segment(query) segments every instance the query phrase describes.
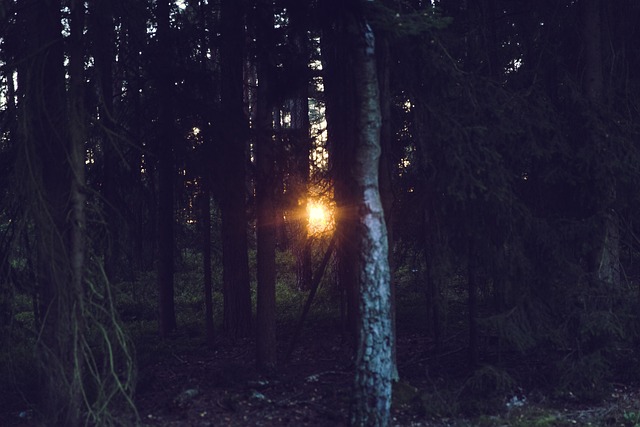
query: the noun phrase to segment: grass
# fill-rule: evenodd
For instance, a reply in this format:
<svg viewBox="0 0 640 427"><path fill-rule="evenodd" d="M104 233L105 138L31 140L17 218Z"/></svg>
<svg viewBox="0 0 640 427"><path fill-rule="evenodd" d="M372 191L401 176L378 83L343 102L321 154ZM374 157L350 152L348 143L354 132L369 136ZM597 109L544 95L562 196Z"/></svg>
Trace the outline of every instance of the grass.
<svg viewBox="0 0 640 427"><path fill-rule="evenodd" d="M156 308L157 302L157 291L154 271L140 273L136 281L116 284L117 306L127 328L136 342L143 341L143 348L150 348L150 341L156 338L157 318ZM178 326L178 336L187 335L196 342L200 339L204 341L204 305L202 280L203 274L200 254L189 254L183 253L180 265L180 270L176 272L174 285L175 295L174 299ZM276 288L276 298L277 304L276 321L281 327L296 324L309 293L295 289L295 261L289 253L278 251L276 261L278 274ZM325 273L320 289L313 302L308 322L339 317L339 304L331 291L331 270ZM214 274L214 292L213 296L214 320L216 331L220 330L222 323L223 296L221 292L221 274ZM251 286L252 302L255 309L256 289L255 278L252 278ZM253 251L249 263L256 263ZM221 271L221 266L213 266L213 271ZM154 349L155 354L162 349Z"/></svg>

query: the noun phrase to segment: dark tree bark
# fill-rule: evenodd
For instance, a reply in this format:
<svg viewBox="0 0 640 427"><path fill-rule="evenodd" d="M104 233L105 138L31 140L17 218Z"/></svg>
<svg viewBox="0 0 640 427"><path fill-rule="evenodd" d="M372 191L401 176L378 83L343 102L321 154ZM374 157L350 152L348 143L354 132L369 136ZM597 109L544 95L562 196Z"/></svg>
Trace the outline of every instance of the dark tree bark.
<svg viewBox="0 0 640 427"><path fill-rule="evenodd" d="M170 2L166 0L160 0L157 4L157 19L158 23L157 38L158 48L157 52L158 76L158 91L160 107L159 114L158 171L158 221L157 225L158 247L157 272L159 332L162 337L166 337L177 328L174 303L174 224L175 220L174 209L174 156L173 149L175 133L174 131L172 106L173 100L172 94L173 90L170 74L171 65L170 30L169 16Z"/></svg>
<svg viewBox="0 0 640 427"><path fill-rule="evenodd" d="M199 172L201 176L200 202L201 212L202 236L204 300L205 306L205 332L206 342L209 347L214 347L215 341L213 295L212 258L211 201L212 175L209 162L212 156L211 152L212 142L210 132L204 132L201 150L204 153L200 156L205 162L198 162ZM205 0L198 0L197 6L202 25L200 36L200 64L203 75L208 74L207 65L208 61L207 57L210 47L207 28L211 25L210 6ZM201 93L208 93L211 89L211 82L205 79L201 84Z"/></svg>
<svg viewBox="0 0 640 427"><path fill-rule="evenodd" d="M111 136L115 134L114 115L113 72L113 64L114 58L113 45L115 41L112 2L108 0L97 0L91 3L92 9L91 36L94 47L94 58L97 77L99 104L99 118L103 155L103 178L102 195L105 201L103 214L106 225L107 235L107 240L104 252L104 268L107 276L111 281L115 278L119 263L120 243L121 217L118 211L120 204L118 198L118 162L116 140Z"/></svg>
<svg viewBox="0 0 640 427"><path fill-rule="evenodd" d="M596 191L600 206L599 221L601 241L595 256L595 275L600 282L617 287L620 285L620 227L617 215L613 208L616 198L616 180L611 172L603 172L607 174L599 185ZM586 0L581 2L583 19L583 35L585 54L584 83L584 90L593 112L597 114L604 101L604 89L602 43L602 5L600 0ZM591 134L592 144L597 145L603 143L594 139L599 136Z"/></svg>
<svg viewBox="0 0 640 427"><path fill-rule="evenodd" d="M272 71L273 65L270 60L272 51L273 29L273 5L271 0L258 0L256 5L257 21L258 76L256 124L257 135L256 150L257 174L256 179L257 225L257 334L256 338L257 350L257 364L259 368L268 371L274 370L276 366L276 320L275 316L276 306L276 264L275 260L276 238L275 181L275 170L274 166L275 154L273 127L271 91Z"/></svg>
<svg viewBox="0 0 640 427"><path fill-rule="evenodd" d="M155 207L155 199L148 190L154 179L148 164L144 165L146 173L140 173L144 162L150 162L149 156L143 157L144 125L145 121L142 95L145 77L142 72L144 62L143 55L147 55L146 26L146 15L135 9L132 14L116 16L123 24L118 36L122 39L116 52L119 57L127 58L127 66L115 74L115 87L126 87L126 94L113 105L117 115L124 115L124 126L129 132L131 146L125 157L127 163L131 166L125 175L120 177L126 179L126 184L131 190L126 193L124 204L129 206L131 214L127 217L130 242L126 249L129 256L132 270L148 270L154 268L156 249L156 241L157 213Z"/></svg>
<svg viewBox="0 0 640 427"><path fill-rule="evenodd" d="M40 292L41 331L37 347L37 355L40 363L41 395L40 410L47 423L53 425L77 426L82 423L85 406L82 394L83 363L78 357L78 349L86 333L83 317L84 225L84 200L80 190L84 179L83 125L79 113L82 108L83 50L80 44L80 36L83 26L84 12L77 2L72 2L71 35L69 57L71 78L69 84L69 95L73 97L68 110L66 105L64 58L61 30L60 1L45 1L41 2L23 2L17 17L23 36L18 71L18 106L20 137L24 148L18 161L18 169L26 173L19 187L25 191L22 196L36 232L37 270L37 285ZM70 116L74 119L70 127Z"/></svg>
<svg viewBox="0 0 640 427"><path fill-rule="evenodd" d="M600 0L585 0L581 2L583 18L583 33L585 53L584 88L587 98L592 102L597 103L601 102L604 94L603 66L602 59L602 35L601 12L601 4Z"/></svg>
<svg viewBox="0 0 640 427"><path fill-rule="evenodd" d="M309 176L310 166L309 157L311 146L309 112L309 83L308 8L307 2L292 0L287 3L290 19L289 26L290 58L288 74L294 77L291 83L291 90L292 96L289 101L291 116L291 141L293 148L291 191L295 212L293 216L293 247L296 258L296 288L306 290L310 288L312 276L312 267L311 246L308 241L308 215L307 210L309 191Z"/></svg>
<svg viewBox="0 0 640 427"><path fill-rule="evenodd" d="M471 241L468 253L468 268L467 272L468 288L468 324L469 328L468 351L468 357L470 368L475 369L478 365L479 360L478 347L478 288L477 265L477 260L476 245Z"/></svg>
<svg viewBox="0 0 640 427"><path fill-rule="evenodd" d="M443 250L437 241L439 240L434 234L433 227L429 227L428 211L425 209L423 217L424 236L423 241L424 249L426 285L425 293L427 317L427 330L432 333L436 353L440 352L442 348L443 338L445 334L444 316L441 279L441 267L437 264L446 262L443 256L437 252Z"/></svg>
<svg viewBox="0 0 640 427"><path fill-rule="evenodd" d="M213 346L215 341L214 319L213 306L213 289L212 266L211 258L212 254L211 247L211 201L209 176L205 176L202 183L201 198L201 208L202 226L203 230L202 234L203 244L203 269L205 313L205 331L206 341L209 346Z"/></svg>
<svg viewBox="0 0 640 427"><path fill-rule="evenodd" d="M252 316L247 245L246 194L246 174L245 170L246 152L247 124L243 108L244 89L243 84L244 59L243 48L245 39L244 28L244 0L221 0L221 41L221 92L222 114L221 121L224 125L221 130L219 169L226 181L220 184L220 202L222 225L223 271L223 289L224 293L223 310L223 331L231 338L247 336L251 333L251 320Z"/></svg>
<svg viewBox="0 0 640 427"><path fill-rule="evenodd" d="M83 34L85 26L85 9L84 2L80 0L71 0L71 33L69 46L69 73L70 77L68 92L70 155L68 160L72 173L72 177L70 185L71 237L70 242L71 270L72 278L71 285L72 291L78 295L80 308L83 309L84 303L82 297L84 293L85 247L86 224L84 208L85 202L84 190L85 182L85 149L84 145L87 137L86 125L87 121L84 89L85 77L84 73L85 61L85 51L83 43ZM79 319L83 327L84 321Z"/></svg>
<svg viewBox="0 0 640 427"><path fill-rule="evenodd" d="M446 317L445 302L442 295L444 271L447 261L445 236L442 230L442 221L439 217L439 212L437 192L434 181L430 178L418 190L418 199L426 201L421 208L421 242L424 255L426 288L425 287L427 329L433 336L436 352L441 350L446 328ZM416 145L417 156L423 168L431 161L428 157L430 153L429 138L429 120L424 97L418 97L413 103L413 109L416 119L414 123L416 135L422 143Z"/></svg>
<svg viewBox="0 0 640 427"><path fill-rule="evenodd" d="M351 170L354 161L356 137L352 119L353 113L356 109L353 91L355 80L352 71L352 59L344 47L346 38L344 22L328 20L323 30L322 56L324 75L329 158L331 175L334 187L334 198L336 205L336 257L338 286L344 296L343 311L345 317L344 325L348 334L355 339L357 333L358 299L356 260L355 232L357 221L357 212L355 208L355 197L356 192ZM332 16L332 6L327 5L327 15ZM327 0L327 4L333 3Z"/></svg>

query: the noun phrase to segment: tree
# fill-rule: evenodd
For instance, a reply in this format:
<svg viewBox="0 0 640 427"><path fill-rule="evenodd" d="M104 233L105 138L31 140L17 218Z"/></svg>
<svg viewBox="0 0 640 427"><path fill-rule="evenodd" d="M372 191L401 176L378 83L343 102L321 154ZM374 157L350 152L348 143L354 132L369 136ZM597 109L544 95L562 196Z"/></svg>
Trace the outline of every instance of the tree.
<svg viewBox="0 0 640 427"><path fill-rule="evenodd" d="M595 251L594 263L596 279L608 285L616 287L620 286L620 228L614 207L616 199L616 180L612 173L604 171L596 191L600 206L598 215L600 216L599 227L600 241ZM592 114L596 115L602 107L604 99L604 84L602 50L602 30L601 15L602 5L599 0L586 0L582 2L583 34L585 56L584 73L584 90ZM595 130L590 135L591 143L596 147L603 146L603 142L596 139L600 137Z"/></svg>
<svg viewBox="0 0 640 427"><path fill-rule="evenodd" d="M344 298L342 309L345 330L355 340L357 333L358 303L357 272L355 268L357 253L355 232L357 221L355 181L351 175L351 167L354 161L356 136L352 113L356 108L353 90L355 86L355 77L351 71L352 59L344 48L344 41L347 37L344 23L337 19L332 21L330 10L333 4L328 0L325 4L327 17L323 24L321 51L324 72L323 79L325 90L329 161L329 165L334 192L334 198L336 205L336 218L335 222L337 278L338 286Z"/></svg>
<svg viewBox="0 0 640 427"><path fill-rule="evenodd" d="M84 365L76 359L78 353L74 349L78 347L86 331L82 315L82 295L83 251L81 239L81 211L76 211L77 191L78 166L72 143L77 143L77 138L70 139L69 114L66 107L64 55L61 32L60 2L48 1L41 4L25 3L18 17L25 42L24 61L19 69L19 108L22 150L19 167L23 171L29 171L22 186L24 200L30 201L27 209L39 234L37 246L38 264L37 278L40 295L42 337L38 345L42 384L41 409L44 416L54 424L76 426L81 424L83 404L80 380L84 372ZM74 77L72 90L78 90L78 80ZM73 61L78 59L75 51Z"/></svg>
<svg viewBox="0 0 640 427"><path fill-rule="evenodd" d="M338 25L344 25L348 54L353 58L354 110L346 112L354 119L356 135L351 177L343 177L353 181L356 222L355 232L357 253L356 263L358 298L357 343L356 367L353 402L350 415L350 424L356 426L386 426L390 424L391 384L393 370L392 357L392 326L390 296L390 274L388 258L388 242L383 208L379 190L380 140L381 114L373 31L365 18L361 2L354 0L338 7L339 15Z"/></svg>
<svg viewBox="0 0 640 427"><path fill-rule="evenodd" d="M377 76L379 84L379 100L381 113L380 142L379 190L384 213L387 232L389 267L391 273L393 270L393 207L394 199L392 177L393 170L392 155L393 131L391 121L391 96L390 81L391 55L389 37L383 30L377 30L376 35L376 46ZM395 382L400 378L397 369L396 340L396 319L395 286L391 285L390 289L391 293L392 336L392 358L393 372L392 377ZM390 283L394 282L390 278Z"/></svg>
<svg viewBox="0 0 640 427"><path fill-rule="evenodd" d="M126 218L126 227L122 231L126 231L127 253L131 260L128 270L133 273L139 269L153 269L157 246L157 205L154 192L150 190L155 187L155 175L152 171L152 158L146 150L153 145L152 137L153 133L148 128L156 109L157 102L143 90L153 68L149 63L154 57L151 52L147 31L147 23L153 20L152 11L141 2L129 2L125 7L117 2L110 2L113 8L116 22L122 22L117 35L120 42L116 44L114 53L123 60L117 62L118 67L114 71L114 86L126 88L122 95L113 99L118 132L114 135L119 142L123 172L120 176L119 188L128 188L128 191L120 191L122 211L118 212Z"/></svg>
<svg viewBox="0 0 640 427"><path fill-rule="evenodd" d="M218 182L222 222L221 226L223 255L223 331L232 338L250 335L252 315L249 276L247 238L246 189L246 157L247 123L243 110L244 80L244 22L245 0L222 0L220 25L221 43L221 101L220 134L220 154L217 165L224 182Z"/></svg>
<svg viewBox="0 0 640 427"><path fill-rule="evenodd" d="M115 119L113 86L114 38L114 28L112 2L105 0L96 0L91 3L92 8L90 16L93 18L88 27L91 31L90 36L95 49L96 84L98 88L98 101L102 148L103 153L102 196L105 202L104 215L108 235L104 255L105 272L111 281L115 279L118 270L121 247L120 237L122 224L121 215L117 212L120 206L117 188L119 166L117 154L117 139L113 137L116 131L114 120Z"/></svg>
<svg viewBox="0 0 640 427"><path fill-rule="evenodd" d="M205 333L207 344L213 346L215 338L214 322L213 291L212 264L211 259L212 254L211 247L211 210L210 177L207 173L203 178L201 193L201 206L203 253L203 268L204 272L203 276L204 288L205 320Z"/></svg>
<svg viewBox="0 0 640 427"><path fill-rule="evenodd" d="M272 111L273 103L271 88L274 65L271 61L272 56L273 24L273 5L271 0L258 0L256 6L258 80L257 97L256 128L256 186L257 220L256 224L257 246L257 324L256 332L257 358L257 366L268 371L276 367L276 323L275 319L276 301L276 252L276 209L274 201L276 196L275 173L275 154Z"/></svg>
<svg viewBox="0 0 640 427"><path fill-rule="evenodd" d="M157 64L157 78L159 103L158 132L158 223L157 227L158 243L157 275L158 291L158 300L159 332L163 338L177 328L174 304L174 229L175 225L174 202L174 151L173 147L175 135L173 122L172 101L173 85L171 77L171 70L170 15L170 0L159 0L156 6L158 29L156 58Z"/></svg>
<svg viewBox="0 0 640 427"><path fill-rule="evenodd" d="M309 190L309 179L310 165L309 158L311 147L309 111L309 69L308 14L309 4L304 1L289 0L284 3L289 15L288 35L287 33L288 54L285 58L285 74L286 84L290 85L287 102L291 116L291 121L289 133L292 150L291 166L289 172L290 180L288 192L291 198L290 202L293 207L293 218L291 222L293 226L293 249L296 260L296 288L307 291L311 285L312 273L311 243L309 239L307 213Z"/></svg>
<svg viewBox="0 0 640 427"><path fill-rule="evenodd" d="M88 121L85 86L85 3L75 0L70 3L69 35L63 40L60 1L25 2L19 10L17 20L24 45L11 47L18 61L19 99L18 117L21 124L19 138L22 148L16 162L16 196L25 207L22 227L33 227L36 260L35 275L39 295L38 324L40 329L36 346L41 381L39 411L47 424L71 426L116 424L119 416L110 410L124 401L135 412L131 399L132 360L115 312L108 282L94 272L101 270L87 254L87 246L85 162ZM97 364L98 354L105 354L108 348L110 359ZM67 47L68 66L65 71L64 41Z"/></svg>

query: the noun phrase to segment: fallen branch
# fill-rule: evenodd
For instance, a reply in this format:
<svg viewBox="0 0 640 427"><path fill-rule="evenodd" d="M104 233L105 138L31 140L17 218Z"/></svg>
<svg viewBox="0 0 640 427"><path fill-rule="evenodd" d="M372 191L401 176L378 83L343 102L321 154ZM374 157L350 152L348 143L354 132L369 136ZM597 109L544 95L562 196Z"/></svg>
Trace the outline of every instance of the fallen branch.
<svg viewBox="0 0 640 427"><path fill-rule="evenodd" d="M312 302L316 294L332 253L335 246L335 234L334 234L325 253L321 263L316 273L313 277L311 289L302 312L295 329L288 350L286 354L285 361L289 361L294 350L301 332Z"/></svg>

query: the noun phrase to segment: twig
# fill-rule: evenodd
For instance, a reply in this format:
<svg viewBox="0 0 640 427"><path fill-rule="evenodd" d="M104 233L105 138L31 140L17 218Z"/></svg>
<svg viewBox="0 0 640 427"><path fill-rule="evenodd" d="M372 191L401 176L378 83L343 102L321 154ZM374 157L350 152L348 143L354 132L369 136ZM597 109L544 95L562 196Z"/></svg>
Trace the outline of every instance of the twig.
<svg viewBox="0 0 640 427"><path fill-rule="evenodd" d="M307 299L300 318L299 319L293 334L285 359L285 361L289 361L299 337L305 320L307 316L314 297L319 287L320 282L324 274L324 272L329 261L335 245L335 233L332 237L318 270L313 278L311 290Z"/></svg>

